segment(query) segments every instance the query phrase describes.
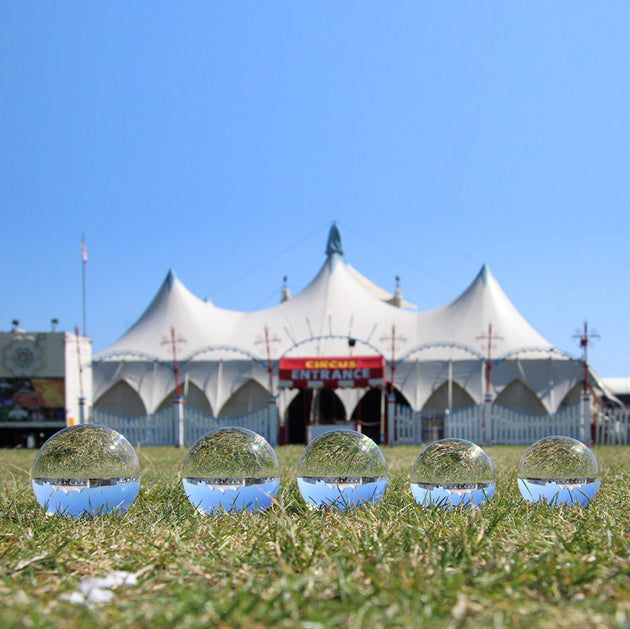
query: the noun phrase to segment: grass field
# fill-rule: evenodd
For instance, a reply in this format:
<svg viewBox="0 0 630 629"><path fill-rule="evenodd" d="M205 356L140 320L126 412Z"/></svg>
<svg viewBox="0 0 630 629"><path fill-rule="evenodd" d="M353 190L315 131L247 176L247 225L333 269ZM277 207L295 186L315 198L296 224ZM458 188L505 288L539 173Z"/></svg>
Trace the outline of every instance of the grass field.
<svg viewBox="0 0 630 629"><path fill-rule="evenodd" d="M144 473L139 497L124 517L108 516L76 520L44 516L30 489L29 475L35 451L0 450L0 626L49 627L305 627L460 627L525 627L624 626L630 623L630 448L602 447L593 449L602 467L602 488L589 509L561 507L551 509L525 503L518 492L514 472L525 447L496 447L487 449L497 472L497 494L482 510L418 509L410 495L407 473L420 448L402 447L385 450L391 480L382 502L344 513L307 511L299 496L294 474L302 448L292 446L278 449L283 478L276 504L266 513L201 516L189 505L181 486L181 469L186 450L159 448L137 450ZM86 578L104 576L115 569L136 574L138 584L118 588L113 602L88 606L63 600Z"/></svg>

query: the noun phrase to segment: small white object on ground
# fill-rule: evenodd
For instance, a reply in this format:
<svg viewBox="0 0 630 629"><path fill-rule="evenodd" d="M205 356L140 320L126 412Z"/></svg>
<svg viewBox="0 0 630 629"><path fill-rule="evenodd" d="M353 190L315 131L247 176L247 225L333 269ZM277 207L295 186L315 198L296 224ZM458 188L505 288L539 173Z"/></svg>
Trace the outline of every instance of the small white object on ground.
<svg viewBox="0 0 630 629"><path fill-rule="evenodd" d="M132 586L137 585L138 581L135 575L131 573L122 571L115 571L108 574L104 577L96 577L85 579L80 582L76 590L70 593L63 594L60 599L75 604L83 604L89 606L99 603L105 603L109 602L113 599L114 595L113 589L123 586Z"/></svg>

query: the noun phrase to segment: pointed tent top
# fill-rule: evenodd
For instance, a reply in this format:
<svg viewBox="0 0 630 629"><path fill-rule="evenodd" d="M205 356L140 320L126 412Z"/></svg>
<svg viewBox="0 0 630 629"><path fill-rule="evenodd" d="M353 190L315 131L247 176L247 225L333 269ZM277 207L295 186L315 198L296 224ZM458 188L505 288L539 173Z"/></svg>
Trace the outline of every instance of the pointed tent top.
<svg viewBox="0 0 630 629"><path fill-rule="evenodd" d="M494 330L503 337L500 347L500 354L528 347L533 348L551 347L548 341L541 336L523 317L509 299L487 265L484 264L470 285L455 299L429 312L440 321L440 327L457 331L458 340L474 348L478 342L478 337L491 322Z"/></svg>
<svg viewBox="0 0 630 629"><path fill-rule="evenodd" d="M387 302L399 308L403 308L402 291L400 284L400 278L397 274L395 277L396 282L394 296Z"/></svg>
<svg viewBox="0 0 630 629"><path fill-rule="evenodd" d="M484 264L481 269L478 275L478 277L482 280L484 285L486 285L488 280L489 270L488 265Z"/></svg>
<svg viewBox="0 0 630 629"><path fill-rule="evenodd" d="M164 337L169 338L171 328L184 335L187 341L186 352L215 343L217 337L213 337L229 320L240 314L214 307L211 302L202 300L191 293L171 268L166 276L152 300L140 316L115 343L113 343L105 352L139 352L155 357L160 360L171 360L171 343L162 344Z"/></svg>
<svg viewBox="0 0 630 629"><path fill-rule="evenodd" d="M509 301L507 297L500 286L487 265L484 263L480 270L468 287L456 298L450 302L446 306L451 307L455 304L466 303L471 300L477 298L483 299L485 295L491 302L492 298L491 295L499 296L502 301Z"/></svg>
<svg viewBox="0 0 630 629"><path fill-rule="evenodd" d="M281 303L282 303L291 299L291 293L287 285L287 276L283 276L283 286L281 296Z"/></svg>
<svg viewBox="0 0 630 629"><path fill-rule="evenodd" d="M343 249L340 232L334 221L330 230L327 244L326 253L329 257L333 254L336 253L343 256Z"/></svg>
<svg viewBox="0 0 630 629"><path fill-rule="evenodd" d="M164 283L171 287L176 279L178 279L176 274L174 270L173 269L169 269L169 270Z"/></svg>

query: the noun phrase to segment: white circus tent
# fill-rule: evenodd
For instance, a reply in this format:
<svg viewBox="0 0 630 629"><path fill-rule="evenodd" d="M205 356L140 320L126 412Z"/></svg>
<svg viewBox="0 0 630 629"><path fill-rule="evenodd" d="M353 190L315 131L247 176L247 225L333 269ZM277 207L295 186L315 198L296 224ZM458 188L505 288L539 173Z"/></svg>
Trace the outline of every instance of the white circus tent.
<svg viewBox="0 0 630 629"><path fill-rule="evenodd" d="M178 376L185 405L207 413L224 416L237 416L267 404L270 394L276 398L281 421L288 417L292 403L303 390L280 388L279 368L285 358L316 359L382 356L385 364L384 378L393 382L398 400L417 410L438 413L480 404L488 393L495 402L524 413L549 414L579 400L584 374L582 362L554 348L522 317L510 301L488 267L484 266L464 292L444 306L419 312L403 301L399 287L393 295L376 286L345 262L339 229L333 224L328 239L325 261L311 283L293 297L284 292L282 302L271 308L249 312L224 310L193 295L171 270L145 312L124 335L93 360L94 407L128 416L152 413L170 403L175 393L174 358L178 361ZM334 388L332 409L320 407L315 414L357 418L357 410L370 392L366 387L344 382L345 388ZM488 380L486 343L491 339L491 374ZM314 381L309 389L327 388L326 383ZM308 399L307 415L314 410L312 394ZM598 381L590 374L591 385Z"/></svg>

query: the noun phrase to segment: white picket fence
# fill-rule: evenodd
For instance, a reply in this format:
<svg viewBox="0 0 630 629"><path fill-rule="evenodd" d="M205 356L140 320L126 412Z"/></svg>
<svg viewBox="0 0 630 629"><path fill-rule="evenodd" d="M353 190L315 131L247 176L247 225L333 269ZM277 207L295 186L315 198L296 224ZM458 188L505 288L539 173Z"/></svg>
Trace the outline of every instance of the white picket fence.
<svg viewBox="0 0 630 629"><path fill-rule="evenodd" d="M155 413L133 417L128 417L93 408L89 413L90 423L103 425L111 428L119 432L134 446L171 445L177 444L178 427L177 418L177 412L175 406L169 406Z"/></svg>
<svg viewBox="0 0 630 629"><path fill-rule="evenodd" d="M595 419L594 433L595 443L602 445L630 445L630 413L625 409L609 409L604 412L598 413Z"/></svg>
<svg viewBox="0 0 630 629"><path fill-rule="evenodd" d="M483 405L474 406L444 415L442 428L436 415L413 410L407 406L392 405L388 421L388 445L417 445L430 442L443 437L463 438L479 444L528 445L548 435L564 435L589 442L591 438L589 421L584 435L582 427L582 409L579 403L553 414L543 415L525 415L495 404L487 404L485 422ZM126 417L95 409L91 410L90 421L108 426L120 432L135 446L177 445L179 437L179 420L177 407L173 405L153 414L136 417ZM241 417L214 417L185 406L183 412L184 444L190 446L210 430L225 426L241 426L260 434L274 447L278 445L278 419L275 407L264 407ZM624 408L598 413L594 418L592 440L599 445L630 445L630 412Z"/></svg>
<svg viewBox="0 0 630 629"><path fill-rule="evenodd" d="M542 438L553 435L561 435L584 440L585 436L582 427L582 416L581 405L577 403L554 414L540 415L526 415L498 405L492 405L492 419L489 426L490 434L489 442L496 445L517 445L530 444Z"/></svg>
<svg viewBox="0 0 630 629"><path fill-rule="evenodd" d="M394 442L389 445L413 445L421 442L421 418L418 411L414 411L409 407L396 405L395 410L395 416L394 420L395 424L394 430L389 433L394 435Z"/></svg>
<svg viewBox="0 0 630 629"><path fill-rule="evenodd" d="M179 418L177 406L172 405L156 413L137 417L126 417L110 413L97 409L92 409L90 417L91 423L97 423L118 430L133 446L164 446L179 445ZM274 447L278 445L278 427L276 406L260 408L246 415L235 417L215 417L188 407L183 408L184 445L190 446L209 431L220 427L233 426L247 428L261 435Z"/></svg>
<svg viewBox="0 0 630 629"><path fill-rule="evenodd" d="M586 441L591 441L590 412L587 410L587 425L583 427L583 409L580 402L553 414L539 415L522 414L496 404L480 405L474 406L451 413L444 413L443 437L466 439L478 444L528 445L548 435L563 435ZM389 432L391 445L411 444L416 445L429 442L438 438L436 430L432 435L423 425L427 416L420 411L414 411L408 407L395 405L393 423ZM628 410L618 409L598 415L593 436L596 444L630 444L630 422Z"/></svg>
<svg viewBox="0 0 630 629"><path fill-rule="evenodd" d="M482 426L484 409L482 404L460 410L455 412L446 414L445 419L444 436L450 438L466 439L475 443L479 444L484 442Z"/></svg>

